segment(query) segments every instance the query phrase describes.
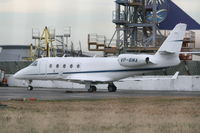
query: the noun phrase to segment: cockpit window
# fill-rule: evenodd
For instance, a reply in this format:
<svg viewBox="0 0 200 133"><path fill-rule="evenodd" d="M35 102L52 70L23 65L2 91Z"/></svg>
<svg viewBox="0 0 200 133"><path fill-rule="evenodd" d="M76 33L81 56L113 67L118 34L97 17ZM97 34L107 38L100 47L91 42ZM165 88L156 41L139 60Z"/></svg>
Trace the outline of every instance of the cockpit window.
<svg viewBox="0 0 200 133"><path fill-rule="evenodd" d="M38 62L39 61L35 61L29 66L37 66Z"/></svg>

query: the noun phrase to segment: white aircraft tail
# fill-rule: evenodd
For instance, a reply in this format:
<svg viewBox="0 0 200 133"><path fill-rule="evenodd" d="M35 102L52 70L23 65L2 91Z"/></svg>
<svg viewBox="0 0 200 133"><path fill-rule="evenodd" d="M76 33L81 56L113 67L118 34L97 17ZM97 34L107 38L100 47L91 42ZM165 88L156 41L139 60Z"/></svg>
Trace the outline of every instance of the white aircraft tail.
<svg viewBox="0 0 200 133"><path fill-rule="evenodd" d="M162 54L166 55L171 54L179 54L181 50L182 45L186 30L187 25L182 23L178 24L177 24L174 29L170 32L170 34L167 38L163 43L159 49L156 54L158 56Z"/></svg>

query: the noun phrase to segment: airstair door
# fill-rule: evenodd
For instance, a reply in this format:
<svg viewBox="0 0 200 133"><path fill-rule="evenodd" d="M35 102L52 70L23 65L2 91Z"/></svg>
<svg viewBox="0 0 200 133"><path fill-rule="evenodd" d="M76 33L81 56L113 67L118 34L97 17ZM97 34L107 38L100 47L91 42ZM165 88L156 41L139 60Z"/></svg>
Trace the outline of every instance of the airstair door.
<svg viewBox="0 0 200 133"><path fill-rule="evenodd" d="M58 78L61 79L63 78L64 67L67 66L65 64L61 64L59 68L58 69Z"/></svg>

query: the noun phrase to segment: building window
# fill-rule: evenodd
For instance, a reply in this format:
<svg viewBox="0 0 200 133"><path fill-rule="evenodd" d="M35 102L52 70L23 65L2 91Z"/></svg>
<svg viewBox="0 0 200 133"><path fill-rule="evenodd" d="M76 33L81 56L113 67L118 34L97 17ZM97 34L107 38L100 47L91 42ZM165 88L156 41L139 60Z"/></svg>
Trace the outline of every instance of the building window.
<svg viewBox="0 0 200 133"><path fill-rule="evenodd" d="M59 64L58 65L57 63L56 68L59 68Z"/></svg>
<svg viewBox="0 0 200 133"><path fill-rule="evenodd" d="M79 65L78 63L77 68L80 68L80 64Z"/></svg>
<svg viewBox="0 0 200 133"><path fill-rule="evenodd" d="M50 63L49 68L52 68L52 64L51 65Z"/></svg>
<svg viewBox="0 0 200 133"><path fill-rule="evenodd" d="M66 64L65 65L64 63L63 68L66 68Z"/></svg>
<svg viewBox="0 0 200 133"><path fill-rule="evenodd" d="M73 68L73 64L72 65L71 63L70 68Z"/></svg>

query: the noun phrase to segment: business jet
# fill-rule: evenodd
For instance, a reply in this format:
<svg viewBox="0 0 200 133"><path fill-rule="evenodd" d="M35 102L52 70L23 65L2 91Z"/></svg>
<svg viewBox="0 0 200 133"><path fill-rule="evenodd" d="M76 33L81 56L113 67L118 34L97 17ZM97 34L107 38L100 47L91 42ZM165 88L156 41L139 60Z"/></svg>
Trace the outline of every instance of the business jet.
<svg viewBox="0 0 200 133"><path fill-rule="evenodd" d="M158 50L154 55L142 54L121 54L117 57L49 57L37 59L37 60L27 67L17 72L14 76L16 79L20 79L29 81L28 90L34 90L31 84L33 80L58 80L69 81L78 83L85 84L85 88L90 92L95 92L97 89L95 85L100 84L108 84L108 92L115 92L117 89L113 82L122 79L137 75L154 71L159 70L165 69L169 67L178 65L180 62L179 56L181 49L186 29L187 25L181 23L177 24L170 34Z"/></svg>

